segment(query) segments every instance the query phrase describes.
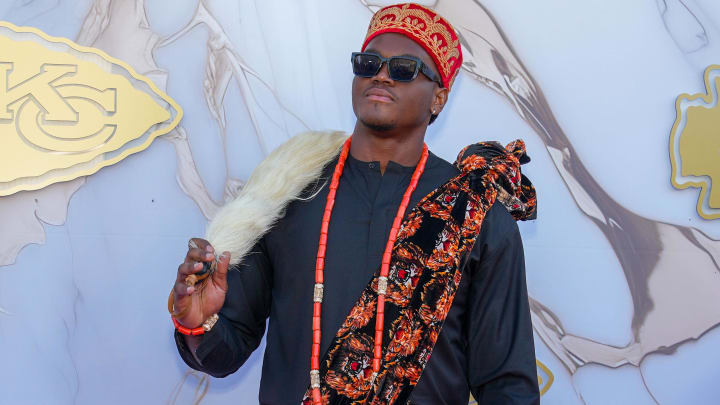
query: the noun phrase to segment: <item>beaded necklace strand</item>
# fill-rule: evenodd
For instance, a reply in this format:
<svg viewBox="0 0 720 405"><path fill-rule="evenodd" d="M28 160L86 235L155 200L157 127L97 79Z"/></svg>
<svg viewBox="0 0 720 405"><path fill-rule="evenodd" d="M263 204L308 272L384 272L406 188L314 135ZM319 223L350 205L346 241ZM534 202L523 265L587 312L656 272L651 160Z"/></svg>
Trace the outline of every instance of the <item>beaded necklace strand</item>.
<svg viewBox="0 0 720 405"><path fill-rule="evenodd" d="M319 371L320 359L321 331L321 308L323 296L325 254L327 247L327 236L331 214L335 203L335 197L339 182L350 148L352 137L350 137L343 146L331 180L322 222L315 272L315 282L313 300L313 315L312 322L313 338L310 375L313 405L322 405L320 386L320 375ZM376 318L373 361L373 370L372 379L375 379L380 370L382 343L384 324L384 314L385 298L392 248L396 240L400 225L403 218L411 197L424 170L428 155L428 148L424 143L422 154L413 174L409 185L404 194L393 223L383 256L378 284L378 299L376 311Z"/></svg>

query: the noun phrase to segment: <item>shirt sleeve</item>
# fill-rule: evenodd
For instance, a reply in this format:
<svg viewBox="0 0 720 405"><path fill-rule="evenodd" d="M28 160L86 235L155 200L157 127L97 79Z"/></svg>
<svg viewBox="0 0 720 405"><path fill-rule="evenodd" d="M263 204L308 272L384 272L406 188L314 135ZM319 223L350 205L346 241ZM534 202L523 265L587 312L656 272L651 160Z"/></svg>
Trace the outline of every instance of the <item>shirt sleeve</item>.
<svg viewBox="0 0 720 405"><path fill-rule="evenodd" d="M196 351L197 360L186 344L183 335L175 330L175 340L180 355L187 365L194 369L204 372L215 377L224 377L236 371L259 345L264 334L271 303L272 270L263 237L241 263L229 269L227 278L228 284L228 291L217 322L211 330L204 334L201 342Z"/></svg>
<svg viewBox="0 0 720 405"><path fill-rule="evenodd" d="M472 277L469 293L467 336L468 348L468 381L471 392L479 405L527 405L540 403L535 354L525 275L524 255L521 237L516 222L499 202L489 210L476 244L471 253L469 267Z"/></svg>

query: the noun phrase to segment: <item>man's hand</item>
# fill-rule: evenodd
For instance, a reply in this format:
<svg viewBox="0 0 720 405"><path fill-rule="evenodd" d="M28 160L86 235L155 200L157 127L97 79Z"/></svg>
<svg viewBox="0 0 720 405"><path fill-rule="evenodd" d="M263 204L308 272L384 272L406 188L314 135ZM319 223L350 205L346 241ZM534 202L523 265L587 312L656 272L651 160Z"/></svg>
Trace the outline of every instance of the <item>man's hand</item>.
<svg viewBox="0 0 720 405"><path fill-rule="evenodd" d="M191 241L198 247L189 247L184 261L178 268L176 280L173 290L175 298L174 305L174 314L180 314L176 318L179 323L188 328L195 328L201 326L206 319L220 310L223 305L227 291L227 274L230 257L230 252L223 252L217 260L217 266L214 272L206 279L193 286L188 286L185 280L189 275L197 273L203 269L203 262L211 263L215 258L214 250L207 240L194 237Z"/></svg>

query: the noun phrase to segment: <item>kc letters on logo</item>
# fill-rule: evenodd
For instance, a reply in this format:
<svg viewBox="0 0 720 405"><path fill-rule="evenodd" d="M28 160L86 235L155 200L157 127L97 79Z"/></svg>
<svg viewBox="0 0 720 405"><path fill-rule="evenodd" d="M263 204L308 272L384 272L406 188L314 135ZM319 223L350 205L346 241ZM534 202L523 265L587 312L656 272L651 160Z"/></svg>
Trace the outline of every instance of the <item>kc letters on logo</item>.
<svg viewBox="0 0 720 405"><path fill-rule="evenodd" d="M59 181L65 181L93 173L149 146L155 138L172 130L181 119L182 109L148 79L138 74L128 65L107 55L99 50L80 46L66 39L51 37L33 28L19 27L0 21L0 197L24 190L38 189Z"/></svg>

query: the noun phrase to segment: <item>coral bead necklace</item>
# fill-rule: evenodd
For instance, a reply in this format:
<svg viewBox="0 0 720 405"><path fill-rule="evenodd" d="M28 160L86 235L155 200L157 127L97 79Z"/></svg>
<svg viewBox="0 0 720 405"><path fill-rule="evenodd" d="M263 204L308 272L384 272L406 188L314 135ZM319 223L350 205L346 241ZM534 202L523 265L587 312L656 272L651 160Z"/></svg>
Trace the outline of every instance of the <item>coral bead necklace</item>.
<svg viewBox="0 0 720 405"><path fill-rule="evenodd" d="M323 296L325 254L327 247L327 237L331 215L335 202L335 198L339 182L350 148L352 137L350 137L343 146L331 180L322 222L316 263L312 326L313 335L310 376L312 392L312 404L321 405L320 376L319 370L321 337L321 308ZM384 316L385 298L392 248L396 240L400 225L403 218L411 197L424 170L428 155L428 146L424 144L422 154L413 174L409 185L404 194L391 228L390 233L382 259L380 274L378 281L378 292L373 359L373 379L379 373L381 365L381 355L384 324Z"/></svg>

